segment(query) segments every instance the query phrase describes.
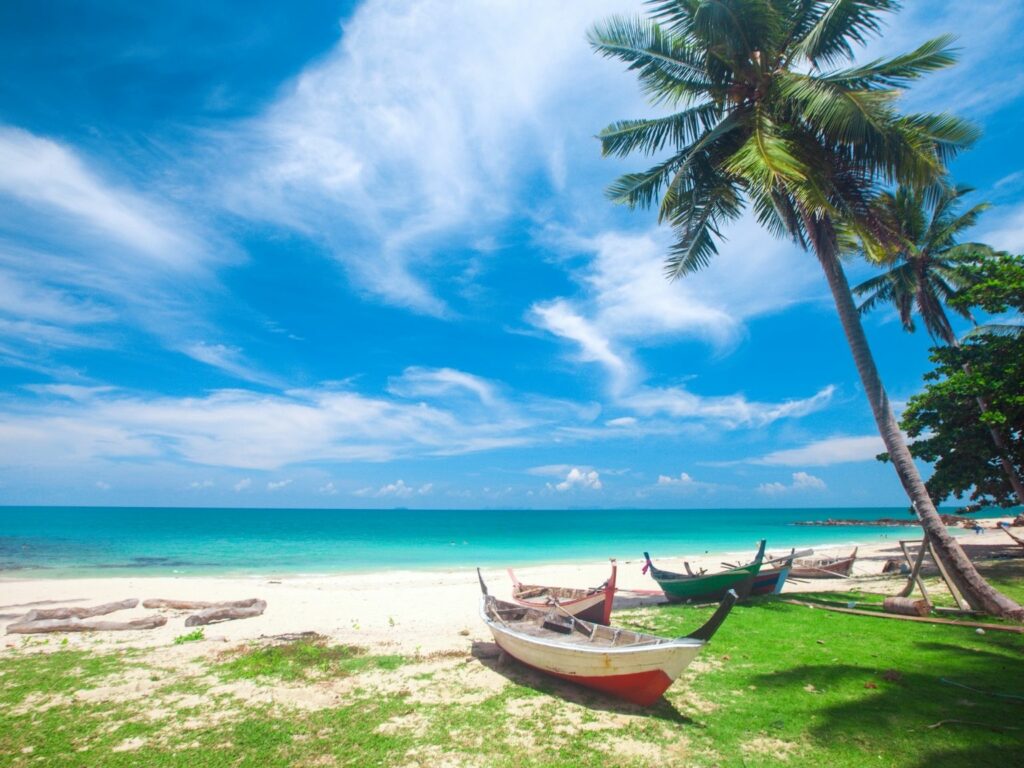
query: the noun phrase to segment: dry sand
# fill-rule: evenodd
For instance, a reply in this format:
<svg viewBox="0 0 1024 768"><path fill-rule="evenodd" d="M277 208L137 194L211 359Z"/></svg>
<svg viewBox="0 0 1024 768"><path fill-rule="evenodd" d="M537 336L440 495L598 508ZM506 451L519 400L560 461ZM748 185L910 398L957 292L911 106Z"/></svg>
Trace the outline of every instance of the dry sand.
<svg viewBox="0 0 1024 768"><path fill-rule="evenodd" d="M231 643L287 633L314 631L337 641L370 647L383 651L413 654L465 649L472 640L490 639L477 613L479 586L472 570L446 571L412 571L261 578L199 576L0 580L0 632L31 608L62 606L87 606L130 598L165 598L212 601L258 597L267 600L267 611L260 617L206 626L206 638ZM906 529L893 529L892 540L862 545L852 579L819 580L787 585L785 591L846 590L856 586L869 591L894 592L903 587L903 578L879 577L885 560L900 557L897 540L908 535ZM175 637L190 631L183 626L187 612L163 611L170 619L164 627L146 631L69 634L69 645L81 647L128 646L152 647L170 645ZM586 565L551 565L517 569L517 575L524 582L569 586L596 586L608 578L609 564L600 562ZM989 529L980 535L968 534L960 539L973 558L1016 550L1005 533ZM744 560L752 554L748 552L657 559L660 567L681 571L684 558L694 567L718 570L722 561ZM653 590L658 586L641 572L640 560L619 561L618 586L623 590ZM488 568L482 572L494 595L507 596L511 584L504 570ZM659 597L636 597L624 593L615 600L618 608L659 601ZM153 613L141 607L103 617L123 621ZM851 547L816 549L816 556L847 554ZM20 644L23 636L6 635L1 650ZM774 555L784 554L785 550L773 549ZM856 529L851 529L851 540L856 539ZM993 527L995 519L982 523Z"/></svg>

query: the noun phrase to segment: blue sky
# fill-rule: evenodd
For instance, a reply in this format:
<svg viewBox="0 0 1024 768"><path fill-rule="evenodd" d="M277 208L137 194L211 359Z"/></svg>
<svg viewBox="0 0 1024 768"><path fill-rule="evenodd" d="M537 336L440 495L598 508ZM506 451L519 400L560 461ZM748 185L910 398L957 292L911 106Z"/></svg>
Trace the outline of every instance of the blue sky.
<svg viewBox="0 0 1024 768"><path fill-rule="evenodd" d="M649 112L629 74L586 48L585 29L610 13L638 11L640 4L621 0L496 0L464 6L436 0L281 3L10 2L0 7L0 494L6 503L386 507L664 507L894 505L904 503L894 473L872 458L881 449L836 317L814 259L741 220L709 270L670 285L661 278L661 260L669 241L650 213L617 209L602 196L605 184L646 160L602 161L594 134L610 121ZM974 234L1002 248L1024 251L1024 146L1017 135L1024 118L1024 6L1013 0L976 5L929 0L910 4L863 56L902 51L944 31L958 34L963 62L905 95L908 109L955 110L984 127L984 139L954 165L954 176L996 205ZM881 371L897 404L920 389L929 339L903 333L889 312L866 321ZM852 281L870 274L862 265L850 265Z"/></svg>

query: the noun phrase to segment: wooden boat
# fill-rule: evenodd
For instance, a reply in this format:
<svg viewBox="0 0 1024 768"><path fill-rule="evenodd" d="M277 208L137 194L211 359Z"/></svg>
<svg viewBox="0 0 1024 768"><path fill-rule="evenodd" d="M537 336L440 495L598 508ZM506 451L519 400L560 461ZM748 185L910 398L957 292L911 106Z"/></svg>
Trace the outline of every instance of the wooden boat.
<svg viewBox="0 0 1024 768"><path fill-rule="evenodd" d="M811 579L824 578L843 578L849 576L856 558L858 549L854 549L848 557L808 559L800 559L796 560L789 574L791 578Z"/></svg>
<svg viewBox="0 0 1024 768"><path fill-rule="evenodd" d="M766 541L761 540L755 559L751 563L712 574L695 573L681 574L662 570L653 565L648 553L644 552L645 562L643 573L649 572L662 589L669 602L715 602L721 600L729 590L734 590L741 599L748 595L762 564Z"/></svg>
<svg viewBox="0 0 1024 768"><path fill-rule="evenodd" d="M489 594L478 568L482 594L480 606L481 617L490 629L496 643L505 653L526 665L551 675L645 706L655 703L686 668L723 622L737 599L735 592L728 592L711 618L700 628L684 637L672 639L587 622L561 612L557 603L546 609L537 609L498 600Z"/></svg>
<svg viewBox="0 0 1024 768"><path fill-rule="evenodd" d="M780 594L792 568L794 556L792 552L788 558L773 567L760 570L754 579L749 593L751 596L775 594Z"/></svg>
<svg viewBox="0 0 1024 768"><path fill-rule="evenodd" d="M608 580L599 587L583 589L530 585L525 585L519 582L512 569L508 569L508 573L513 583L513 601L527 608L546 609L556 604L565 612L585 621L607 625L610 621L615 592L617 568L614 558L611 562L611 574Z"/></svg>

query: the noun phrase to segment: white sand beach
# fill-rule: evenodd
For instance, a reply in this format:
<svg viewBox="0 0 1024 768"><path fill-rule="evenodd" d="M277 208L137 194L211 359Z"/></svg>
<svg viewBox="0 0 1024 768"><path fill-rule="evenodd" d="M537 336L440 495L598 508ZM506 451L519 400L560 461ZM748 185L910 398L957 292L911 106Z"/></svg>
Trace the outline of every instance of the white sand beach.
<svg viewBox="0 0 1024 768"><path fill-rule="evenodd" d="M281 634L312 631L341 642L401 653L430 653L465 648L470 641L487 639L486 630L477 615L479 588L474 570L393 571L315 576L247 577L199 576L0 580L0 631L33 607L86 606L132 598L156 598L214 601L259 597L267 601L266 613L258 617L215 624L204 628L207 639L233 643ZM866 589L882 592L899 590L905 582L902 577L880 575L886 559L900 557L897 539L909 536L905 529L894 529L891 541L861 544L852 578L787 583L785 592ZM186 611L163 611L169 620L162 628L140 631L67 634L69 645L163 646L185 632ZM525 583L586 587L599 585L609 576L608 562L583 565L554 564L516 569L517 576ZM629 595L628 590L657 590L657 583L641 572L641 560L619 561L617 608L660 602L660 598ZM987 529L981 534L960 537L972 558L1015 549L1008 536L994 528L1001 518L980 521ZM681 571L684 559L693 567L719 571L723 560L735 562L750 557L750 551L657 558L658 566ZM505 570L489 568L482 572L493 594L507 597L511 583ZM110 619L127 620L153 613L140 607L110 615ZM850 546L814 550L816 556L847 554ZM24 636L7 634L3 643L9 648L21 643ZM771 548L768 553L781 556L786 550ZM851 528L851 540L856 540L856 530Z"/></svg>

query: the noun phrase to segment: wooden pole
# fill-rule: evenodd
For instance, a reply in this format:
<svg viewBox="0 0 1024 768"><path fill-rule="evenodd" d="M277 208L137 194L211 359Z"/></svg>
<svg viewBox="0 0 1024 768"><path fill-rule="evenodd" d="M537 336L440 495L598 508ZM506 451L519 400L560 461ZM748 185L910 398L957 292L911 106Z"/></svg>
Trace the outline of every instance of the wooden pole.
<svg viewBox="0 0 1024 768"><path fill-rule="evenodd" d="M825 610L847 614L934 624L939 624L969 628L979 628L987 630L1002 631L1020 634L1024 634L1024 626L959 621L937 618L899 615L873 611L836 607L789 599L784 599L780 602L794 605Z"/></svg>
<svg viewBox="0 0 1024 768"><path fill-rule="evenodd" d="M920 545L916 559L912 565L911 575L906 586L899 594L900 597L909 597L913 590L915 582L920 589L924 599L931 602L928 593L920 576L920 572L923 562L926 549L923 540ZM908 564L911 565L911 559L907 550L907 541L901 540L899 543Z"/></svg>
<svg viewBox="0 0 1024 768"><path fill-rule="evenodd" d="M954 583L947 571L941 559L936 556L931 540L926 537L925 539L931 555L937 566L947 586L959 608L963 610L971 610L973 606L969 605Z"/></svg>

